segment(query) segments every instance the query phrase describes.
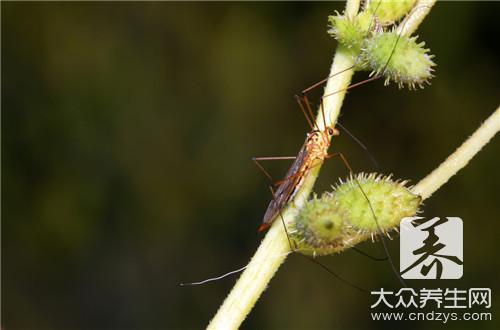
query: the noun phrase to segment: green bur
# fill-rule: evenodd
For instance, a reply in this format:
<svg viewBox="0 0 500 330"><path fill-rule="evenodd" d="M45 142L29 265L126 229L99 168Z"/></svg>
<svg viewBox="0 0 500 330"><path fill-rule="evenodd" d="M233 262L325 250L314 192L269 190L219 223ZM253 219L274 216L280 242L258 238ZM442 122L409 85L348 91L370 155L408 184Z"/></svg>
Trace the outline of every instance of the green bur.
<svg viewBox="0 0 500 330"><path fill-rule="evenodd" d="M349 17L338 14L329 16L328 20L330 28L327 32L342 44L348 48L352 48L356 51L358 51L363 42L369 35L370 30L375 29L376 25L380 24L384 26L392 24L399 20L411 10L417 0L386 0L384 1L372 1L367 4L364 10L354 17Z"/></svg>
<svg viewBox="0 0 500 330"><path fill-rule="evenodd" d="M425 42L417 43L417 38L397 33L393 24L407 14L414 4L414 1L388 1L372 1L364 11L353 17L338 14L329 16L329 27L328 33L338 41L340 46L344 47L354 59L356 71L366 70L372 71L372 75L384 76L386 86L391 80L401 88L406 86L410 89L422 88L433 76L433 68L436 64L432 61L433 57L425 47Z"/></svg>
<svg viewBox="0 0 500 330"><path fill-rule="evenodd" d="M328 19L330 26L328 33L338 41L342 45L346 47L352 51L354 57L360 52L361 46L366 36L370 21L366 16L358 16L351 18L338 14L329 16Z"/></svg>
<svg viewBox="0 0 500 330"><path fill-rule="evenodd" d="M340 251L354 245L368 236L387 232L397 227L402 218L415 215L421 202L420 196L414 194L405 186L405 182L394 181L387 177L374 174L358 174L355 179L351 177L347 181L340 184L331 192L324 193L321 197L314 196L302 209L295 222L289 226L290 239L295 242L298 252L310 255L325 255Z"/></svg>
<svg viewBox="0 0 500 330"><path fill-rule="evenodd" d="M423 42L417 44L416 37L408 37L399 35L394 31L390 32L384 32L373 34L375 35L365 41L364 47L362 55L367 67L371 68L375 75L385 75L385 84L394 81L400 88L406 86L413 90L417 86L423 88L424 83L428 83L429 79L433 78L433 67L436 64L432 61L433 55L428 54L429 49L424 49L425 43Z"/></svg>
<svg viewBox="0 0 500 330"><path fill-rule="evenodd" d="M373 0L369 1L364 10L365 13L375 13L379 20L380 24L385 25L395 22L402 18L405 14L409 13L412 8L416 2L416 0L383 0L381 1Z"/></svg>

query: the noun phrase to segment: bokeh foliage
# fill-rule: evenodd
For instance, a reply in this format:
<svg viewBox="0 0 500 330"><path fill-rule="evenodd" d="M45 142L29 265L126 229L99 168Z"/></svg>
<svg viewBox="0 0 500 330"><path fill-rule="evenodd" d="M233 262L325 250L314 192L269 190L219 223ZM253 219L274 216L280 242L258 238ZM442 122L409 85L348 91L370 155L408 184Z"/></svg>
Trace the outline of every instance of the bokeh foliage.
<svg viewBox="0 0 500 330"><path fill-rule="evenodd" d="M344 3L2 3L2 325L9 329L204 328L234 282L233 278L200 287L180 288L178 283L211 277L244 265L262 238L256 231L270 196L266 180L250 161L251 156L294 155L302 143L307 128L292 95L326 76L336 43L327 34L327 16ZM429 172L465 139L498 105L499 62L496 38L498 3L448 3L438 3L417 33L436 54L436 77L424 91L399 91L394 85L384 88L381 80L350 91L340 121L367 144L380 163L379 172L417 181ZM243 327L250 329L279 328L385 327L387 323L369 323L369 299L301 258L291 257L278 273ZM424 214L431 216L461 216L465 224L465 277L443 285L450 287L490 287L498 293L499 261L491 256L498 243L498 141L492 143L463 171L425 203ZM349 251L342 255L321 259L340 274L367 288L394 287L398 284L386 263L375 263ZM375 170L361 149L345 134L335 140L332 147L345 153L356 170ZM316 190L320 192L346 173L341 161L333 161L325 165ZM288 163L269 165L276 178L285 173ZM364 244L363 249L382 254L379 245ZM397 255L398 240L390 248ZM404 324L415 329L423 324Z"/></svg>

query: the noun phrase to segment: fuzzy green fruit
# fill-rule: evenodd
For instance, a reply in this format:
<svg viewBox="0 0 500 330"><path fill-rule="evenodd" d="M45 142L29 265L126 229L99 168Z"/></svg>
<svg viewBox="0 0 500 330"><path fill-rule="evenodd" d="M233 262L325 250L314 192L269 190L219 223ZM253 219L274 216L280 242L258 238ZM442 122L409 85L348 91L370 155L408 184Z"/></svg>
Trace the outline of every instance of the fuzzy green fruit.
<svg viewBox="0 0 500 330"><path fill-rule="evenodd" d="M386 86L390 81L394 81L400 88L406 85L411 89L418 87L423 88L424 83L428 83L432 77L433 67L436 64L432 61L433 55L428 54L429 50L424 48L425 44L424 42L417 44L416 37L408 37L400 35L394 31L391 32L379 32L364 42L363 56L367 66L373 71L372 74L384 76Z"/></svg>
<svg viewBox="0 0 500 330"><path fill-rule="evenodd" d="M405 186L406 181L400 182L391 180L390 176L384 177L380 175L371 174L369 175L358 175L354 181L353 177L344 183L337 186L333 194L334 195L340 212L348 214L349 221L351 226L366 232L371 233L380 230L384 232L399 224L400 219L415 214L421 201L420 196L415 195L408 190ZM377 221L373 218L375 213Z"/></svg>
<svg viewBox="0 0 500 330"><path fill-rule="evenodd" d="M316 195L309 201L306 204L295 221L290 231L293 240L297 245L297 249L304 254L317 254L320 249L322 251L318 254L323 254L322 252L334 247L338 244L337 239L343 235L348 225L347 213L341 211L335 202L332 202L332 195L326 192L320 199Z"/></svg>
<svg viewBox="0 0 500 330"><path fill-rule="evenodd" d="M399 20L411 10L415 4L416 0L372 0L367 2L364 11L376 15L378 19L380 24L385 25L391 24Z"/></svg>
<svg viewBox="0 0 500 330"><path fill-rule="evenodd" d="M328 19L330 26L328 33L333 37L341 44L351 50L356 54L358 54L361 48L362 43L367 33L367 26L365 26L364 22L357 17L349 18L351 17L342 16L337 14L329 16Z"/></svg>
<svg viewBox="0 0 500 330"><path fill-rule="evenodd" d="M367 236L373 236L381 233L385 234L398 226L401 219L416 214L421 201L420 196L415 195L404 186L405 182L394 181L387 177L374 174L367 175L359 174L338 185L333 192L327 192L320 197L314 196L303 208L293 224L289 228L290 238L295 243L297 251L309 255L325 255L340 251L354 245Z"/></svg>

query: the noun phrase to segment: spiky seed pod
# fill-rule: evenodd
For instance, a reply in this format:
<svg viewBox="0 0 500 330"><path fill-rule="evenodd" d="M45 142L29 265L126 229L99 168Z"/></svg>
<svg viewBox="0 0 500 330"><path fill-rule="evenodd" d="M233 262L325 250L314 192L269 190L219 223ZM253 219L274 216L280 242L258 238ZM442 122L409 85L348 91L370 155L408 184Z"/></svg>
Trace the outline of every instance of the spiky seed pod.
<svg viewBox="0 0 500 330"><path fill-rule="evenodd" d="M354 17L341 16L340 14L332 15L328 18L330 26L328 33L338 41L340 45L345 47L351 54L355 62L356 66L355 70L358 71L371 69L366 66L366 62L362 60L360 54L364 41L376 27L376 26L372 20L372 15L367 12L363 12Z"/></svg>
<svg viewBox="0 0 500 330"><path fill-rule="evenodd" d="M297 245L297 249L305 254L316 254L315 250L320 248L321 252L328 250L329 247L334 248L341 242L337 242L338 238L344 235L343 231L348 229L347 214L341 211L336 203L332 201L332 195L326 192L321 198L315 196L309 201L305 205L299 214L290 230L290 234Z"/></svg>
<svg viewBox="0 0 500 330"><path fill-rule="evenodd" d="M339 211L348 213L348 217L350 220L350 225L366 232L377 232L379 229L385 232L387 230L398 225L401 218L415 214L421 201L421 197L412 193L405 187L406 181L393 181L390 176L386 177L372 173L368 175L362 174L356 176L356 180L350 178L346 183L338 185L333 194L339 207ZM368 203L369 199L373 211ZM377 218L376 222L374 218L373 213Z"/></svg>
<svg viewBox="0 0 500 330"><path fill-rule="evenodd" d="M328 19L330 27L329 28L328 33L333 37L341 44L356 53L359 53L361 46L362 42L366 35L366 28L361 20L356 17L350 17L342 16L338 13L335 15L330 15Z"/></svg>
<svg viewBox="0 0 500 330"><path fill-rule="evenodd" d="M393 23L399 20L411 10L416 2L416 0L372 0L366 2L366 5L364 11L371 13L377 16L380 24L383 25L388 25Z"/></svg>
<svg viewBox="0 0 500 330"><path fill-rule="evenodd" d="M378 33L365 40L363 51L363 59L371 69L373 74L380 75L384 75L386 86L390 81L394 81L400 89L406 85L410 89L415 89L417 86L423 88L424 83L429 83L429 79L433 77L433 67L436 64L431 60L434 56L428 54L429 50L424 48L425 42L417 43L417 37L408 37L400 35L395 31Z"/></svg>
<svg viewBox="0 0 500 330"><path fill-rule="evenodd" d="M298 252L310 255L325 255L340 251L357 243L367 237L379 234L381 230L385 234L389 231L396 228L402 218L416 214L421 201L420 196L414 195L405 186L406 181L400 182L391 180L391 178L375 174L366 175L362 173L339 184L331 193L327 192L319 198L315 196L306 204L294 222L289 228L291 239L296 243ZM370 205L366 199L370 200Z"/></svg>

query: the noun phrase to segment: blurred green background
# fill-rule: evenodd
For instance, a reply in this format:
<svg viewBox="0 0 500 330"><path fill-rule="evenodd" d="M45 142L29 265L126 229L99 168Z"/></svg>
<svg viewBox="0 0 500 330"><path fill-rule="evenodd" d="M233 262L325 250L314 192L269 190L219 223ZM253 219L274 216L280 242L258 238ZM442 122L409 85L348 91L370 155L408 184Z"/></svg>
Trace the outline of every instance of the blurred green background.
<svg viewBox="0 0 500 330"><path fill-rule="evenodd" d="M296 155L308 129L292 95L326 76L336 44L326 33L327 16L345 5L340 2L298 3L2 3L2 326L8 329L200 329L206 325L234 283L236 276L197 287L180 287L178 283L205 279L244 266L264 236L256 232L270 197L267 181L250 160L252 156ZM498 105L498 23L499 3L439 2L417 32L436 56L436 76L425 90L410 92L377 81L350 91L340 121L365 143L380 163L379 171L417 182L449 155ZM441 287L490 287L493 291L493 322L448 323L449 328L498 328L499 263L498 256L498 137L462 171L425 203L424 216L461 216L465 226L464 278L435 284ZM244 324L245 329L282 329L385 328L402 324L369 321L370 298L345 285L303 258L291 256L279 271ZM398 282L388 266L350 251L320 260L338 273L365 288L398 288ZM357 171L375 171L365 152L345 134L335 140L333 148L344 153ZM343 164L335 159L326 164L315 189L319 193L347 174ZM277 179L289 168L286 162L268 164ZM405 328L439 328L440 322L406 323ZM384 254L379 244L365 243L361 248L374 254ZM388 244L397 261L399 239ZM411 286L429 286L428 282L414 282Z"/></svg>

